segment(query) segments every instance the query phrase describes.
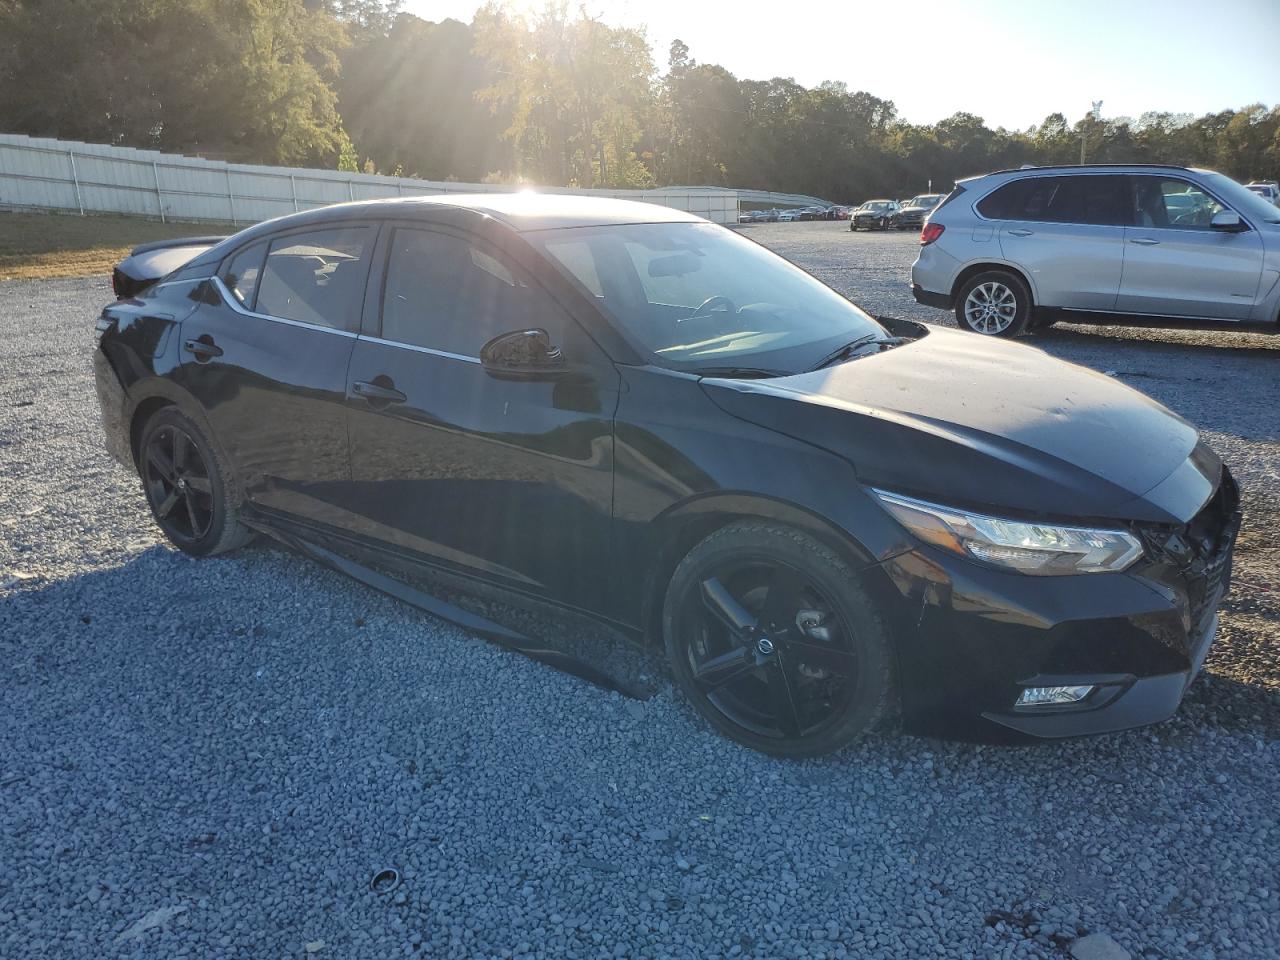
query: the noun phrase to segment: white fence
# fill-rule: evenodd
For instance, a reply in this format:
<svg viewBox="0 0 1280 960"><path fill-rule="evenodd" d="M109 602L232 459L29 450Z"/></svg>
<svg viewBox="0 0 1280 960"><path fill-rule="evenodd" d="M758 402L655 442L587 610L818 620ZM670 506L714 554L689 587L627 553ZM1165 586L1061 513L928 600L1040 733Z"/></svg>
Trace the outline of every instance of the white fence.
<svg viewBox="0 0 1280 960"><path fill-rule="evenodd" d="M0 134L0 207L49 209L85 213L113 213L182 221L207 221L245 225L296 211L352 200L448 193L512 192L521 186L426 181L417 179L310 169L246 165L115 146ZM719 223L736 223L740 211L737 191L711 187L673 187L653 190L581 190L547 187L545 192L594 195L639 200L685 210Z"/></svg>

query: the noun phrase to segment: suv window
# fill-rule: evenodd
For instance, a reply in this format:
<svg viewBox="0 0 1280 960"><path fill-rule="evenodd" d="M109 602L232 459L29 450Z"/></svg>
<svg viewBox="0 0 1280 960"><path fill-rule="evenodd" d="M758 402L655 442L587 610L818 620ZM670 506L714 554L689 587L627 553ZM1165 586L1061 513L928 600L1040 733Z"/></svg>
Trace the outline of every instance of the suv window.
<svg viewBox="0 0 1280 960"><path fill-rule="evenodd" d="M354 330L358 327L371 246L375 231L368 227L342 227L286 235L272 240L258 287L255 311L277 317L344 330Z"/></svg>
<svg viewBox="0 0 1280 960"><path fill-rule="evenodd" d="M1145 175L1134 175L1132 179L1133 226L1184 229L1210 229L1212 217L1224 207L1198 187L1185 180Z"/></svg>
<svg viewBox="0 0 1280 960"><path fill-rule="evenodd" d="M264 241L249 246L231 258L223 270L221 277L225 285L246 308L252 309L267 245Z"/></svg>
<svg viewBox="0 0 1280 960"><path fill-rule="evenodd" d="M1126 222L1124 177L1117 175L1076 175L1072 176L1028 177L1013 181L999 188L978 203L977 209L985 218L994 219L1103 225L1122 225Z"/></svg>
<svg viewBox="0 0 1280 960"><path fill-rule="evenodd" d="M563 314L547 294L529 283L495 254L456 235L412 228L397 228L389 250L381 318L381 337L390 341L476 358L484 344L499 334L522 328L546 328L555 341L564 334Z"/></svg>

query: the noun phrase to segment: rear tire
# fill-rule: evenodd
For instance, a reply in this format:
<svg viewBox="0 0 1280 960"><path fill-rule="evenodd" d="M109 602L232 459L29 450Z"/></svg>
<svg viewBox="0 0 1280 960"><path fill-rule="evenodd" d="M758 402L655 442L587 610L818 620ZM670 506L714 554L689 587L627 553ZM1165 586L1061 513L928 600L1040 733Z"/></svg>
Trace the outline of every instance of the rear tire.
<svg viewBox="0 0 1280 960"><path fill-rule="evenodd" d="M1030 292L1020 277L1008 271L990 270L977 274L966 281L958 291L955 301L955 314L960 328L986 336L1013 338L1026 332L1030 319L1032 306Z"/></svg>
<svg viewBox="0 0 1280 960"><path fill-rule="evenodd" d="M239 522L240 495L232 471L200 425L171 405L158 411L143 427L138 453L138 467L144 490L154 518L166 536L178 549L195 556L206 556L226 552L244 545L253 538L253 532Z"/></svg>
<svg viewBox="0 0 1280 960"><path fill-rule="evenodd" d="M873 601L859 584L855 573L836 552L796 529L765 521L741 521L714 532L691 550L674 572L664 601L663 626L667 654L676 680L694 708L722 734L742 744L770 755L793 758L816 756L839 750L869 730L890 711L892 691L890 638Z"/></svg>

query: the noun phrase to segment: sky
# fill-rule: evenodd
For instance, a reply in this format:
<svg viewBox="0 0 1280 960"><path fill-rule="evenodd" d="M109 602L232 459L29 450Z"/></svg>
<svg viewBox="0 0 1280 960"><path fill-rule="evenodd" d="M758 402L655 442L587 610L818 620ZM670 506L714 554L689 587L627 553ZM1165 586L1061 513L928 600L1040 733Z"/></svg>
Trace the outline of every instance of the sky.
<svg viewBox="0 0 1280 960"><path fill-rule="evenodd" d="M773 0L582 0L588 12L615 26L645 26L659 72L665 71L670 41L683 39L695 61L720 64L741 79L791 77L809 88L830 79L894 102L902 119L929 124L959 111L978 114L990 125L1021 130L1058 111L1073 122L1089 111L1092 101L1103 100L1102 117L1137 116L1149 110L1200 114L1262 102L1270 106L1280 102L1280 0L1013 0L836 0ZM404 10L431 21L452 17L468 23L481 4L468 0L405 0ZM515 0L507 5L525 14L543 8L543 0Z"/></svg>

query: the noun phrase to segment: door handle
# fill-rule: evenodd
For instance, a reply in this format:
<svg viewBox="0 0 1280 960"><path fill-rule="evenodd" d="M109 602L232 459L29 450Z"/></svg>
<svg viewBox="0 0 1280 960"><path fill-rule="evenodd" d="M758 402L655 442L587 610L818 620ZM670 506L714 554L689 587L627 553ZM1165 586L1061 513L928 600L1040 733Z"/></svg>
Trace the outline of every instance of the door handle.
<svg viewBox="0 0 1280 960"><path fill-rule="evenodd" d="M1017 228L1015 229L1009 229L1008 232L1011 236L1020 237L1025 237L1033 235L1034 231L1022 228Z"/></svg>
<svg viewBox="0 0 1280 960"><path fill-rule="evenodd" d="M211 337L206 334L199 338L185 340L184 349L195 356L197 362L206 362L211 359L223 355L223 350L214 343Z"/></svg>
<svg viewBox="0 0 1280 960"><path fill-rule="evenodd" d="M1161 242L1153 238L1133 238L1129 241L1135 244L1147 246L1157 245Z"/></svg>
<svg viewBox="0 0 1280 960"><path fill-rule="evenodd" d="M378 377L374 382L362 381L357 381L352 384L353 393L368 400L372 403L404 403L407 399L406 394L394 388L392 381L385 377ZM378 383L377 380L383 380L385 383Z"/></svg>

